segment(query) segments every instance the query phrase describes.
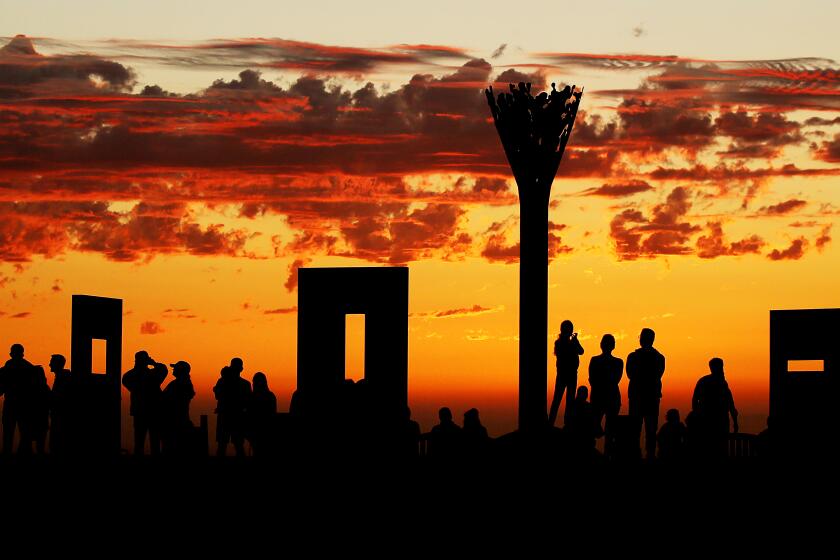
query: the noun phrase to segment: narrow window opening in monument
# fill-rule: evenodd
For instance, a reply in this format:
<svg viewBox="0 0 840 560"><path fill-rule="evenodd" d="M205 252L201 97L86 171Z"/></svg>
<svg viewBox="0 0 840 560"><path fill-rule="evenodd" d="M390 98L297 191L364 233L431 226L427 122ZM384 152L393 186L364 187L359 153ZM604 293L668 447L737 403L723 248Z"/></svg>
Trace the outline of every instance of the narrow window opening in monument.
<svg viewBox="0 0 840 560"><path fill-rule="evenodd" d="M788 360L788 373L804 372L821 373L825 371L824 366L824 360Z"/></svg>
<svg viewBox="0 0 840 560"><path fill-rule="evenodd" d="M351 379L358 381L364 378L365 368L365 314L347 314L345 317L345 379Z"/></svg>
<svg viewBox="0 0 840 560"><path fill-rule="evenodd" d="M92 339L91 344L91 372L95 374L106 374L106 348L107 342L103 339Z"/></svg>

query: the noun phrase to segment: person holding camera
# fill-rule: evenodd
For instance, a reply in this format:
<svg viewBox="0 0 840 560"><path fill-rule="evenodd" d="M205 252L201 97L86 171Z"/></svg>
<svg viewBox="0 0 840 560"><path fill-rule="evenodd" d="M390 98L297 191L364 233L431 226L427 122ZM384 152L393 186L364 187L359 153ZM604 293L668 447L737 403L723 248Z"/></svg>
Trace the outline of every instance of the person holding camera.
<svg viewBox="0 0 840 560"><path fill-rule="evenodd" d="M135 362L134 367L125 373L122 380L122 385L130 392L130 414L133 418L134 438L134 456L142 456L144 452L146 436L148 434L150 445L150 453L154 456L159 455L161 448L161 437L160 430L162 398L162 384L168 374L168 370L166 366L153 360L146 351L138 351L135 355Z"/></svg>
<svg viewBox="0 0 840 560"><path fill-rule="evenodd" d="M566 395L566 404L564 414L564 425L570 413L570 401L574 399L577 387L577 376L580 360L579 356L583 354L584 350L578 340L578 333L574 332L573 322L565 319L561 324L560 332L554 344L554 354L556 358L556 378L554 394L549 413L549 426L554 426L557 416L560 404L564 394Z"/></svg>

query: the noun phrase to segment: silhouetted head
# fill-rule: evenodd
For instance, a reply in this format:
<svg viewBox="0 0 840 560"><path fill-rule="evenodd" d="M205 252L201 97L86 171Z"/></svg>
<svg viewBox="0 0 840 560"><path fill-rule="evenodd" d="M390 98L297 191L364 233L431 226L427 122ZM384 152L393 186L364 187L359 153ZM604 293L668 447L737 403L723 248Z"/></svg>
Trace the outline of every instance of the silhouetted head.
<svg viewBox="0 0 840 560"><path fill-rule="evenodd" d="M565 320L561 323L560 332L560 336L568 337L572 335L574 328L573 323L569 320Z"/></svg>
<svg viewBox="0 0 840 560"><path fill-rule="evenodd" d="M479 410L475 408L472 408L464 413L464 427L473 426L480 426L481 424L479 414Z"/></svg>
<svg viewBox="0 0 840 560"><path fill-rule="evenodd" d="M709 367L710 371L713 375L720 376L724 376L724 361L720 358L716 357L709 360Z"/></svg>
<svg viewBox="0 0 840 560"><path fill-rule="evenodd" d="M447 423L452 422L452 414L451 410L447 407L442 407L439 411L439 419L441 423Z"/></svg>
<svg viewBox="0 0 840 560"><path fill-rule="evenodd" d="M254 391L260 391L267 392L269 389L266 375L262 372L258 372L254 374L252 382Z"/></svg>
<svg viewBox="0 0 840 560"><path fill-rule="evenodd" d="M57 354L53 354L50 359L49 366L51 372L63 370L66 364L66 359L63 355Z"/></svg>
<svg viewBox="0 0 840 560"><path fill-rule="evenodd" d="M13 359L22 359L24 356L24 349L23 345L16 343L11 346L10 351L10 357Z"/></svg>
<svg viewBox="0 0 840 560"><path fill-rule="evenodd" d="M669 423L676 424L680 422L680 414L678 409L669 409L666 413L666 421Z"/></svg>
<svg viewBox="0 0 840 560"><path fill-rule="evenodd" d="M188 376L191 370L191 365L187 362L182 360L177 362L169 365L173 368L172 369L173 377L178 378Z"/></svg>
<svg viewBox="0 0 840 560"><path fill-rule="evenodd" d="M411 419L411 410L408 406L404 406L406 407L403 407L403 413L402 415L404 420L406 420L406 421Z"/></svg>
<svg viewBox="0 0 840 560"><path fill-rule="evenodd" d="M655 333L652 329L648 328L643 328L640 334L639 339L641 346L647 348L652 346L654 342L655 338Z"/></svg>
<svg viewBox="0 0 840 560"><path fill-rule="evenodd" d="M150 364L152 361L147 351L142 350L135 353L135 365L141 366Z"/></svg>
<svg viewBox="0 0 840 560"><path fill-rule="evenodd" d="M588 399L589 391L587 386L583 386L578 387L575 400L580 401L585 401Z"/></svg>
<svg viewBox="0 0 840 560"><path fill-rule="evenodd" d="M602 351L606 354L610 354L615 349L616 343L614 336L610 334L605 334L602 338L600 343L600 347Z"/></svg>
<svg viewBox="0 0 840 560"><path fill-rule="evenodd" d="M230 366L231 370L237 374L241 373L244 369L243 362L241 358L236 357L236 358L231 359Z"/></svg>

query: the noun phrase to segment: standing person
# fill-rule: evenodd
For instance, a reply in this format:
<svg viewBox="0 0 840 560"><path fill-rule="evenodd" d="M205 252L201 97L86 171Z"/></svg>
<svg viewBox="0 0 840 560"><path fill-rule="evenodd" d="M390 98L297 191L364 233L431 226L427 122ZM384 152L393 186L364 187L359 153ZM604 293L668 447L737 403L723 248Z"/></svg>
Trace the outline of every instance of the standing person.
<svg viewBox="0 0 840 560"><path fill-rule="evenodd" d="M692 399L692 409L697 416L698 427L700 442L700 453L710 458L726 458L728 452L727 441L730 428L729 420L731 415L733 432L738 433L738 414L731 391L725 378L724 363L721 358L712 358L709 363L710 374L703 377L697 382Z"/></svg>
<svg viewBox="0 0 840 560"><path fill-rule="evenodd" d="M641 437L642 426L644 422L645 430L646 458L654 461L657 443L657 435L662 383L661 380L665 370L665 357L653 347L655 333L652 329L644 328L639 335L640 347L628 355L626 370L629 381L628 393L629 407L629 414L633 422L637 440Z"/></svg>
<svg viewBox="0 0 840 560"><path fill-rule="evenodd" d="M475 408L471 408L464 413L462 436L464 451L464 455L469 459L476 460L480 460L484 459L488 449L490 441L487 430L482 424L480 419L479 410Z"/></svg>
<svg viewBox="0 0 840 560"><path fill-rule="evenodd" d="M135 362L134 367L125 373L122 380L122 385L130 392L130 414L133 418L134 438L134 450L135 456L142 456L144 452L146 435L149 437L151 455L156 456L160 454L160 433L162 384L168 373L166 366L153 360L146 351L138 351L135 355Z"/></svg>
<svg viewBox="0 0 840 560"><path fill-rule="evenodd" d="M190 377L191 365L187 362L182 360L170 365L172 369L173 379L165 388L162 395L163 410L162 429L164 452L171 455L185 456L190 452L194 426L190 417L190 404L195 395L195 391Z"/></svg>
<svg viewBox="0 0 840 560"><path fill-rule="evenodd" d="M439 411L439 424L434 426L428 436L428 454L430 458L436 461L453 461L460 456L462 449L462 431L461 427L454 423L451 410L447 407L442 407Z"/></svg>
<svg viewBox="0 0 840 560"><path fill-rule="evenodd" d="M26 391L26 405L21 421L21 444L24 454L31 454L32 444L34 441L37 455L44 455L46 447L46 439L49 426L50 402L50 390L43 366L32 366L29 386Z"/></svg>
<svg viewBox="0 0 840 560"><path fill-rule="evenodd" d="M228 366L222 368L220 377L213 389L217 402L217 426L216 433L218 446L217 451L217 456L225 456L228 443L232 442L238 457L245 457L244 441L246 426L246 415L251 396L251 383L242 377L243 363L240 358L233 358Z"/></svg>
<svg viewBox="0 0 840 560"><path fill-rule="evenodd" d="M10 349L10 357L0 372L0 393L5 395L2 415L3 433L3 453L8 456L12 453L15 432L17 428L20 438L19 451L25 451L24 430L27 394L33 383L33 365L24 358L24 347L20 344L13 344Z"/></svg>
<svg viewBox="0 0 840 560"><path fill-rule="evenodd" d="M270 442L277 412L277 400L275 395L269 388L266 375L262 372L257 372L253 377L253 391L248 409L249 423L249 440L255 456L265 456Z"/></svg>
<svg viewBox="0 0 840 560"><path fill-rule="evenodd" d="M578 340L578 334L574 330L573 322L565 319L561 324L560 332L554 344L554 354L556 358L556 377L555 388L548 419L549 426L554 426L562 398L565 392L566 402L564 414L564 424L570 412L570 402L574 397L577 386L577 376L580 358L584 351Z"/></svg>
<svg viewBox="0 0 840 560"><path fill-rule="evenodd" d="M72 391L72 375L70 370L65 368L66 358L60 354L53 354L50 359L49 370L53 373L54 377L50 399L50 425L49 446L51 455L66 455L70 450L71 446L70 439L72 431L71 427L73 398Z"/></svg>
<svg viewBox="0 0 840 560"><path fill-rule="evenodd" d="M591 397L590 401L594 412L596 424L600 427L605 416L606 420L603 430L605 434L604 451L606 456L610 456L614 442L614 422L619 413L621 406L621 398L619 383L623 375L624 363L621 359L612 355L616 345L615 338L610 334L605 334L602 338L600 345L602 353L591 358L589 366L589 382L591 389Z"/></svg>

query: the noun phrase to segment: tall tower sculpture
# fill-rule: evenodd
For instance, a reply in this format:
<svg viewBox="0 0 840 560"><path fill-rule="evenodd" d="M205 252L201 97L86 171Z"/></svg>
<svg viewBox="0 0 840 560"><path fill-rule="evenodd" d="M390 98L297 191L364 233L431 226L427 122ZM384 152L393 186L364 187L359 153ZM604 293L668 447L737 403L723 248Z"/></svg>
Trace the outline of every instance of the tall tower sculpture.
<svg viewBox="0 0 840 560"><path fill-rule="evenodd" d="M532 431L546 426L546 399L547 395L546 364L548 285L548 217L550 190L574 124L583 91L567 86L559 92L552 83L552 92L543 92L535 97L531 95L531 84L519 83L517 88L510 84L510 93L501 93L496 97L491 86L485 91L487 99L503 148L517 184L520 202L520 305L519 328L519 430Z"/></svg>

